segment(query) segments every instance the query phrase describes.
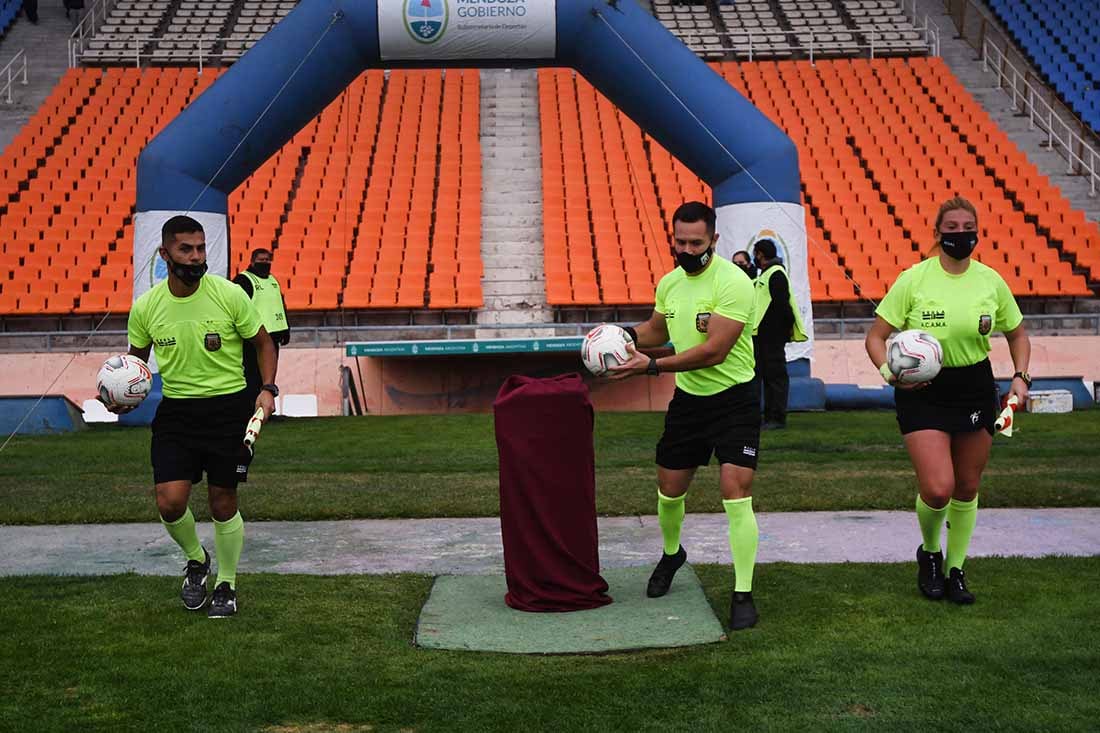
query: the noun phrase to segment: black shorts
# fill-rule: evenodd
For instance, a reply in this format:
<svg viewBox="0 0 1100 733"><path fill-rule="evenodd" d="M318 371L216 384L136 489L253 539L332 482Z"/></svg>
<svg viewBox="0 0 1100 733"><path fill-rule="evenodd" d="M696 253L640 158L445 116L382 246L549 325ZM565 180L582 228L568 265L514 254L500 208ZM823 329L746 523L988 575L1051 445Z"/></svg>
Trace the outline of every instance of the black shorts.
<svg viewBox="0 0 1100 733"><path fill-rule="evenodd" d="M982 429L993 435L995 422L1000 409L1000 399L989 359L974 365L951 368L946 366L927 387L917 390L894 390L898 424L903 435L920 430L935 430L951 434L971 432Z"/></svg>
<svg viewBox="0 0 1100 733"><path fill-rule="evenodd" d="M666 412L664 432L656 447L656 462L661 467L673 470L682 470L707 465L713 452L719 462L755 469L757 465L760 429L760 398L758 380L737 385L714 395L696 396L677 388Z"/></svg>
<svg viewBox="0 0 1100 733"><path fill-rule="evenodd" d="M243 436L254 409L246 389L236 393L206 398L163 398L152 424L151 459L155 483L183 480L199 483L205 470L208 483L225 488L236 488L239 482L246 481L251 456L243 444Z"/></svg>

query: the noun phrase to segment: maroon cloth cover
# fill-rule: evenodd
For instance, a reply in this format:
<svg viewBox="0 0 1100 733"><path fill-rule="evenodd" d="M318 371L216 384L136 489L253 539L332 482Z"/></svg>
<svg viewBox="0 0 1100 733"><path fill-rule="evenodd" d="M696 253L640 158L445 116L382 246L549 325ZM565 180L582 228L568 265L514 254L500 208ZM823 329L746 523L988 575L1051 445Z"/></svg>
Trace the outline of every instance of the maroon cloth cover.
<svg viewBox="0 0 1100 733"><path fill-rule="evenodd" d="M594 415L587 387L577 373L548 378L536 378L514 375L507 379L494 401L495 430L499 456L500 512L507 588L505 604L520 611L557 612L595 608L609 603L608 586L599 573L598 532L596 519L593 432Z"/></svg>

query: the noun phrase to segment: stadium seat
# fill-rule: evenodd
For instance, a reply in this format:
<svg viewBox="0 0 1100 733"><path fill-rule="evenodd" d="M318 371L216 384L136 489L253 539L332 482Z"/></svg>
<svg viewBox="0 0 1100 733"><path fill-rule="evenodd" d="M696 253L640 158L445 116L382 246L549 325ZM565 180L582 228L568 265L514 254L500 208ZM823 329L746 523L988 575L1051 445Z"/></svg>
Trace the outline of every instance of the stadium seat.
<svg viewBox="0 0 1100 733"><path fill-rule="evenodd" d="M230 195L231 275L246 266L248 253L257 246L275 250L275 273L284 280L290 310L332 310L340 307L431 308L475 308L481 305L480 219L479 74L470 70L367 72ZM0 195L11 202L0 216L0 313L128 312L131 290L136 158L145 144L219 75L218 69L175 68L125 69L69 69L41 108L0 157ZM41 281L68 283L66 290L15 292L17 283ZM393 271L379 278L380 292L370 292L376 263ZM218 10L213 3L190 3L197 12ZM429 265L438 262L443 277L429 278ZM73 175L74 170L105 171L97 176Z"/></svg>
<svg viewBox="0 0 1100 733"><path fill-rule="evenodd" d="M1073 0L1039 0L1032 2L1017 0L990 0L988 5L1009 32L1022 52L1067 105L1095 131L1100 131L1100 95L1096 90L1100 79L1100 7L1096 3Z"/></svg>
<svg viewBox="0 0 1100 733"><path fill-rule="evenodd" d="M933 219L940 203L957 193L974 200L989 238L979 254L1002 272L1019 296L1090 297L1088 282L1100 280L1094 241L1100 241L1100 228L1074 209L996 126L939 59L909 58L807 62L720 63L713 67L792 137L799 148L807 222L810 284L814 301L879 300L901 270L918 262L931 245ZM654 283L669 269L666 223L676 205L685 200L709 200L709 189L571 70L539 71L543 158L544 254L548 303L559 306L652 304Z"/></svg>

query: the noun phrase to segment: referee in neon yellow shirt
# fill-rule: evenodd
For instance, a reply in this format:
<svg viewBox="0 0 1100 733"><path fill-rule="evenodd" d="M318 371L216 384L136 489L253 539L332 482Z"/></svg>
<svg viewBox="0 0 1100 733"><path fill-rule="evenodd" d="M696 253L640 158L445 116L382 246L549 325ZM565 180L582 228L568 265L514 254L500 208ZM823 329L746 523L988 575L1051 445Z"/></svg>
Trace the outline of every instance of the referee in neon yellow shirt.
<svg viewBox="0 0 1100 733"><path fill-rule="evenodd" d="M187 216L174 216L163 225L160 255L168 264L169 277L135 300L128 319L129 353L148 361L151 348L155 350L165 393L152 425L151 457L157 506L163 525L188 558L180 597L188 610L201 610L210 597L209 617L233 616L237 611L236 570L243 544L244 528L238 508L237 485L246 480L250 457L242 442L248 421L256 408L263 408L265 420L272 414L277 388L273 383L276 364L274 346L245 291L224 278L204 275L207 269L205 236L200 223ZM207 479L209 508L214 521L217 574L214 591L208 597L207 582L212 560L199 539L194 518L188 506L192 484L200 482L205 471ZM247 339L256 349L265 387L254 400L248 395L242 365L242 343Z"/></svg>
<svg viewBox="0 0 1100 733"><path fill-rule="evenodd" d="M902 272L876 310L876 319L866 338L867 353L888 383L894 384L897 419L920 486L915 508L923 540L917 550L919 590L930 600L945 598L960 604L974 603L962 569L975 524L980 480L990 454L996 417L1000 410L999 397L989 358L991 332L1005 333L1015 371L1009 392L1025 404L1028 393L1030 346L1020 310L1007 284L995 270L969 257L978 242L976 209L967 199L954 198L941 205L935 224L937 243L932 256ZM895 330L922 329L936 337L943 349L943 370L930 382L914 385L898 385L886 365L886 338ZM948 529L946 564L941 550L940 533L945 521Z"/></svg>
<svg viewBox="0 0 1100 733"><path fill-rule="evenodd" d="M752 627L759 617L752 598L752 583L759 533L752 507L752 485L759 451L760 404L751 334L754 321L754 286L742 269L716 254L715 211L704 203L692 202L681 205L674 214L672 253L679 267L663 277L657 286L654 312L646 322L627 329L638 348L658 348L672 340L676 354L654 359L635 350L630 361L612 370L612 379L676 372L676 388L665 417L665 428L656 450L658 482L657 511L665 551L648 582L647 596L664 596L687 555L680 541L687 492L697 468L708 464L713 453L720 464L719 484L729 524L729 541L735 573L735 584L731 599L730 628L736 630Z"/></svg>

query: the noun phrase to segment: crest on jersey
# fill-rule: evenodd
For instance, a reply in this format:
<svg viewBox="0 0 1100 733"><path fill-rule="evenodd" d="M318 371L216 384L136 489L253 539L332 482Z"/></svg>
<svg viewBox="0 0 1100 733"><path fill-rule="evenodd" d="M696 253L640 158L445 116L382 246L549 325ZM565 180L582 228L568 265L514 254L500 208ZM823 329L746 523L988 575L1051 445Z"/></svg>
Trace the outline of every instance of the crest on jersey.
<svg viewBox="0 0 1100 733"><path fill-rule="evenodd" d="M204 345L206 349L211 352L218 351L222 345L220 334L214 332L205 334Z"/></svg>
<svg viewBox="0 0 1100 733"><path fill-rule="evenodd" d="M991 315L985 314L980 316L979 320L978 329L979 334L983 335L987 335L990 333L992 326L992 319Z"/></svg>
<svg viewBox="0 0 1100 733"><path fill-rule="evenodd" d="M708 331L709 321L712 314L708 312L696 313L695 325L698 332L703 333L707 333Z"/></svg>
<svg viewBox="0 0 1100 733"><path fill-rule="evenodd" d="M445 33L449 17L448 0L405 0L405 23L406 29L414 40L423 44L430 44L439 40Z"/></svg>

